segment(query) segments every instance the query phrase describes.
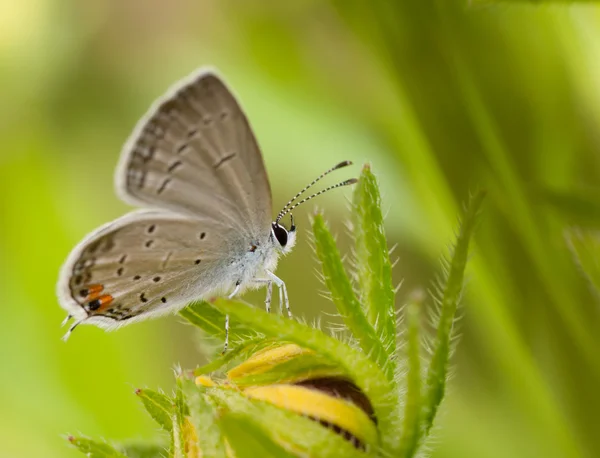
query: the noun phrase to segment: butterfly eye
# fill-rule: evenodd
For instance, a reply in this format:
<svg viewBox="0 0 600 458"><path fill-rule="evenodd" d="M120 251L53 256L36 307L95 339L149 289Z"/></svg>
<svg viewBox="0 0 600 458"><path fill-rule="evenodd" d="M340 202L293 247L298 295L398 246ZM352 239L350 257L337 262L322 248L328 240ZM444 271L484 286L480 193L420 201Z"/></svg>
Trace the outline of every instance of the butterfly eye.
<svg viewBox="0 0 600 458"><path fill-rule="evenodd" d="M272 230L277 240L281 246L281 247L285 247L287 243L288 239L288 231L277 223L273 223L272 226Z"/></svg>

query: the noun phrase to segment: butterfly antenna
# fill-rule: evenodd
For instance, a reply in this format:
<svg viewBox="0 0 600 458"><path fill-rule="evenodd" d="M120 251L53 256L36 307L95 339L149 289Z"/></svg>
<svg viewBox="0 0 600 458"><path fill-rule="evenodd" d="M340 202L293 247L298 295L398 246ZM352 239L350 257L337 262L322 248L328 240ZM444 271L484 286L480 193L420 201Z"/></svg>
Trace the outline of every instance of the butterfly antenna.
<svg viewBox="0 0 600 458"><path fill-rule="evenodd" d="M278 223L281 218L293 210L300 205L330 190L340 187L354 184L358 182L357 178L352 178L336 184L328 187L324 189L305 198L291 206L281 211L274 223Z"/></svg>
<svg viewBox="0 0 600 458"><path fill-rule="evenodd" d="M353 163L350 161L343 161L334 166L323 173L315 179L294 196L282 209L279 213L276 219L277 223L284 215L288 213L288 209L291 204L306 191L324 177L330 173L338 169L351 165Z"/></svg>

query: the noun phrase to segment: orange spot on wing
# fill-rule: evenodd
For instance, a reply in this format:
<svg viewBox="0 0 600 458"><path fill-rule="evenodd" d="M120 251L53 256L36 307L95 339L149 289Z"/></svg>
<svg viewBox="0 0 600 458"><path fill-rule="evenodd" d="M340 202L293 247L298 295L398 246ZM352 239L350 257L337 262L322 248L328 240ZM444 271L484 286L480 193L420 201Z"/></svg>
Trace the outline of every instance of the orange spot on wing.
<svg viewBox="0 0 600 458"><path fill-rule="evenodd" d="M111 304L113 300L113 296L109 295L103 295L97 298L100 302L100 306L98 310L98 311L102 311L106 309Z"/></svg>
<svg viewBox="0 0 600 458"><path fill-rule="evenodd" d="M93 284L85 287L80 290L80 295L86 299L87 301L92 300L98 298L100 294L103 290L104 289L104 285L98 284Z"/></svg>

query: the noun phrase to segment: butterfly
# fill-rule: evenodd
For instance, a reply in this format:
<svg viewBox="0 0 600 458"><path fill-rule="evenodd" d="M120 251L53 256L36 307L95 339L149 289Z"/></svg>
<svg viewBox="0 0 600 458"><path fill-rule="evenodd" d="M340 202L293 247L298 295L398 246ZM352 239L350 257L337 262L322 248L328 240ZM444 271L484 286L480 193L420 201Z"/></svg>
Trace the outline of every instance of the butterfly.
<svg viewBox="0 0 600 458"><path fill-rule="evenodd" d="M273 285L278 286L280 302L291 316L285 283L274 273L280 256L290 252L296 242L296 228L291 211L304 202L331 189L356 183L356 179L348 179L296 202L305 191L330 172L352 163L345 160L323 173L288 202L273 221L271 190L261 152L248 120L234 96L219 76L211 70L202 70L170 88L166 95L158 99L137 125L123 149L115 177L117 194L126 202L144 208L131 212L98 228L84 238L70 253L60 272L57 289L60 305L69 313L65 322L74 319L64 339L80 324L90 324L109 330L134 322L179 311L192 301L221 296L233 297L249 289L266 287L266 310L270 310ZM280 221L288 214L290 218L289 229ZM225 345L227 349L229 320L227 316Z"/></svg>

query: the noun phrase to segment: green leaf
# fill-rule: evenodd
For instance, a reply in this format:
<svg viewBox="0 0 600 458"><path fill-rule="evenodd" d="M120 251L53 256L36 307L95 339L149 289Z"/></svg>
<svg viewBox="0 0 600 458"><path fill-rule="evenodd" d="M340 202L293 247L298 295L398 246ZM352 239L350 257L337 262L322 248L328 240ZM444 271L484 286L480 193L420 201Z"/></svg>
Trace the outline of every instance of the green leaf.
<svg viewBox="0 0 600 458"><path fill-rule="evenodd" d="M420 310L424 295L420 292L414 292L409 302L405 308L406 330L406 342L407 362L408 366L405 399L403 425L400 441L401 450L400 457L411 458L417 450L418 444L421 434L421 410L422 406L421 383L420 326Z"/></svg>
<svg viewBox="0 0 600 458"><path fill-rule="evenodd" d="M105 442L98 442L90 439L73 437L74 436L69 436L67 440L83 453L90 458L127 458L127 457Z"/></svg>
<svg viewBox="0 0 600 458"><path fill-rule="evenodd" d="M184 453L185 441L183 433L183 429L182 425L178 421L177 415L173 415L173 427L171 441L171 445L169 454L169 458L186 458Z"/></svg>
<svg viewBox="0 0 600 458"><path fill-rule="evenodd" d="M191 421L195 431L200 450L207 456L218 458L225 458L227 455L224 440L221 429L217 422L217 407L214 401L205 394L205 389L197 387L195 384L189 381L185 381L182 385L188 399Z"/></svg>
<svg viewBox="0 0 600 458"><path fill-rule="evenodd" d="M589 281L596 293L600 293L600 231L571 229L566 232L567 241L577 263L586 277Z"/></svg>
<svg viewBox="0 0 600 458"><path fill-rule="evenodd" d="M175 413L175 405L173 400L164 394L148 389L139 389L134 392L142 402L144 406L152 418L164 429L169 432L171 432L173 428L172 418Z"/></svg>
<svg viewBox="0 0 600 458"><path fill-rule="evenodd" d="M166 457L168 454L167 450L164 446L153 444L128 444L121 447L127 458L157 458Z"/></svg>
<svg viewBox="0 0 600 458"><path fill-rule="evenodd" d="M225 335L225 315L214 308L204 301L199 301L192 303L180 312L180 315L194 325L210 335L218 338L224 341ZM241 341L247 340L249 336L255 336L256 332L250 328L244 326L235 320L230 320L229 336L230 342L234 344Z"/></svg>
<svg viewBox="0 0 600 458"><path fill-rule="evenodd" d="M464 274L468 258L469 246L478 218L480 208L484 198L484 192L480 191L471 198L457 239L452 258L449 265L449 270L444 288L436 337L433 346L432 356L427 374L426 389L424 397L424 429L425 435L429 432L444 394L447 375L448 362L451 351L452 330L458 305L463 287Z"/></svg>
<svg viewBox="0 0 600 458"><path fill-rule="evenodd" d="M396 333L395 294L392 279L392 268L384 229L379 190L377 181L371 170L369 165L365 165L360 178L354 190L353 205L353 232L355 239L355 247L356 265L360 290L360 298L364 308L369 322L376 330L389 354L393 355L396 348Z"/></svg>
<svg viewBox="0 0 600 458"><path fill-rule="evenodd" d="M208 390L209 395L225 408L234 413L246 417L249 421L253 419L257 426L268 425L267 433L275 442L292 446L297 456L313 456L318 450L318 456L324 458L330 457L361 458L372 456L376 448L371 446L371 453L367 454L358 450L347 440L332 430L309 418L291 411L285 410L263 401L249 399L242 394L236 391L218 388Z"/></svg>
<svg viewBox="0 0 600 458"><path fill-rule="evenodd" d="M176 377L176 392L172 420L172 432L171 455L175 458L181 458L188 457L188 450L190 441L197 442L195 438L189 438L192 433L188 418L190 414L189 408L187 404L183 389L183 385L184 381L180 372Z"/></svg>
<svg viewBox="0 0 600 458"><path fill-rule="evenodd" d="M379 338L375 329L369 322L353 290L352 285L348 277L333 237L327 227L321 214L317 214L314 219L313 224L316 252L321 262L324 278L334 303L345 323L359 343L365 354L370 356L386 374L388 380L393 380L394 374L394 367L384 346Z"/></svg>
<svg viewBox="0 0 600 458"><path fill-rule="evenodd" d="M176 378L175 414L175 420L178 426L177 431L173 430L174 434L174 443L179 444L182 455L180 456L186 456L186 426L186 418L189 414L189 409L186 402L182 386L183 382L181 374L178 374Z"/></svg>
<svg viewBox="0 0 600 458"><path fill-rule="evenodd" d="M251 309L241 302L224 299L216 299L213 305L223 313L229 313L240 321L269 336L297 344L305 348L311 349L337 364L356 385L362 390L372 403L378 423L382 450L393 455L397 455L398 444L397 435L400 427L397 416L398 394L394 385L374 362L361 352L333 338L326 335L318 329L314 329L292 320Z"/></svg>
<svg viewBox="0 0 600 458"><path fill-rule="evenodd" d="M233 414L228 414L223 417L220 422L220 426L225 433L230 445L235 452L235 457L240 458L273 457L274 458L297 458L296 454L291 453L281 446L273 441L263 428L259 427L249 418L245 416Z"/></svg>

